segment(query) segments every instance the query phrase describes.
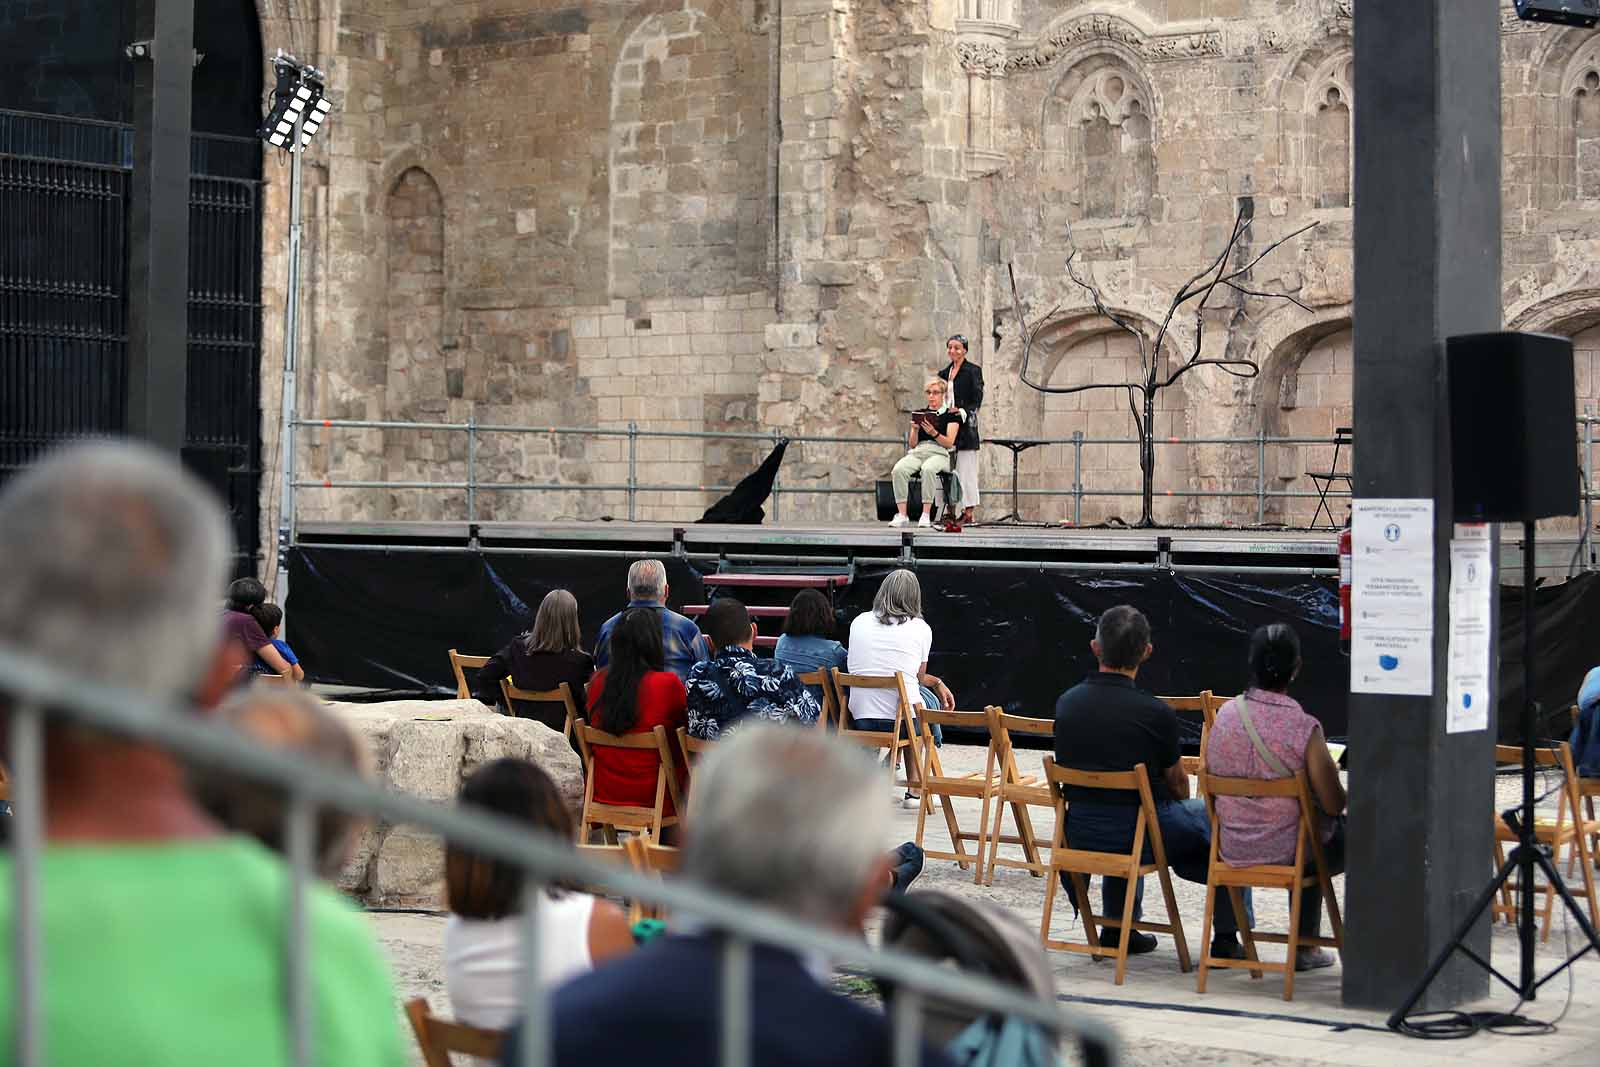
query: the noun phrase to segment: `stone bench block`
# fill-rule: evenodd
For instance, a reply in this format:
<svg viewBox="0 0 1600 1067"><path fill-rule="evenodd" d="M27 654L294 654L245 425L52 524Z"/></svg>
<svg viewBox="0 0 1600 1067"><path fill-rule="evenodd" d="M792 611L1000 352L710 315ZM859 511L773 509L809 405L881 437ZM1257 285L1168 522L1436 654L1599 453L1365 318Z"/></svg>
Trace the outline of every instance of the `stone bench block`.
<svg viewBox="0 0 1600 1067"><path fill-rule="evenodd" d="M368 704L332 703L328 708L360 736L373 756L377 781L385 787L422 799L448 803L457 796L464 781L482 765L504 756L530 760L551 776L576 820L581 806L583 777L579 758L561 734L536 721L505 716L474 700L403 700ZM365 828L337 883L369 905L444 910L444 851L441 839L416 828L381 821Z"/></svg>

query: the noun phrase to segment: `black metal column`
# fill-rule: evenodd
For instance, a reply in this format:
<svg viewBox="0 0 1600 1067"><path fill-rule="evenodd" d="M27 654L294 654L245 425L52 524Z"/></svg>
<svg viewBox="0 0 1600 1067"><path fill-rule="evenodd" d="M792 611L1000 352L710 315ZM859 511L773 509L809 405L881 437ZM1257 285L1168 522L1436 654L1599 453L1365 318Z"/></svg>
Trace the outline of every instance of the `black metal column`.
<svg viewBox="0 0 1600 1067"><path fill-rule="evenodd" d="M1442 339L1449 335L1498 329L1501 321L1501 140L1499 8L1498 0L1357 0L1355 7L1355 261L1354 490L1358 497L1432 497L1435 502L1433 697L1352 694L1350 705L1351 788L1343 991L1349 1005L1392 1009L1406 996L1467 913L1492 864L1493 716L1488 731L1450 735L1444 731L1451 496ZM1456 1003L1485 993L1488 976L1471 964L1452 963L1432 986L1427 1006ZM1488 952L1486 923L1469 939L1476 951Z"/></svg>
<svg viewBox="0 0 1600 1067"><path fill-rule="evenodd" d="M194 21L194 0L138 0L131 60L135 64L134 119L134 162L130 220L128 432L177 453L186 441L187 334L189 239L189 185Z"/></svg>

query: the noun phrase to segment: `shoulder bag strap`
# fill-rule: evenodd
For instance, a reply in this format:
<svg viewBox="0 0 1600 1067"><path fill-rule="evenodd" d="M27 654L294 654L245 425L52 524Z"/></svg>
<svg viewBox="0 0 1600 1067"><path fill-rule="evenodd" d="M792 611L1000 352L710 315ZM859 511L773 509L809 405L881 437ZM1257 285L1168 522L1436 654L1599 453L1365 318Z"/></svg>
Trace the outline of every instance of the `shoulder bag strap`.
<svg viewBox="0 0 1600 1067"><path fill-rule="evenodd" d="M1236 707L1239 713L1241 722L1255 751L1272 771L1282 778L1290 778L1295 775L1274 752L1269 749L1260 736L1252 720L1245 697L1242 693L1236 700Z"/></svg>

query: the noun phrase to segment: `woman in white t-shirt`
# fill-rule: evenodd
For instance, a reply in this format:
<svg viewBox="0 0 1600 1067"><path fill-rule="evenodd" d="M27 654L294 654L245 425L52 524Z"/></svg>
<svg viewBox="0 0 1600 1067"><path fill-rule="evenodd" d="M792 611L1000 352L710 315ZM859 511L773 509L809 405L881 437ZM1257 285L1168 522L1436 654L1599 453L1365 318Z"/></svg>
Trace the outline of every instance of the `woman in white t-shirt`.
<svg viewBox="0 0 1600 1067"><path fill-rule="evenodd" d="M886 577L875 597L872 612L859 615L853 621L849 630L848 673L871 677L888 677L897 672L907 675L913 684L928 688L943 710L954 709L953 696L942 681L926 671L932 642L932 629L922 617L920 584L912 571L898 568ZM852 688L849 695L849 712L854 728L892 732L899 700L892 690ZM914 767L908 777L915 778Z"/></svg>
<svg viewBox="0 0 1600 1067"><path fill-rule="evenodd" d="M447 899L451 912L444 935L445 978L456 1021L498 1031L511 1025L520 1013L523 958L521 943L523 875L519 869L451 845L446 852ZM542 980L549 989L592 969L598 962L633 949L634 943L625 915L613 904L583 893L550 886L539 895L539 960ZM550 777L535 765L518 759L500 759L483 766L464 783L460 805L491 811L543 829L569 840L576 835L572 818Z"/></svg>

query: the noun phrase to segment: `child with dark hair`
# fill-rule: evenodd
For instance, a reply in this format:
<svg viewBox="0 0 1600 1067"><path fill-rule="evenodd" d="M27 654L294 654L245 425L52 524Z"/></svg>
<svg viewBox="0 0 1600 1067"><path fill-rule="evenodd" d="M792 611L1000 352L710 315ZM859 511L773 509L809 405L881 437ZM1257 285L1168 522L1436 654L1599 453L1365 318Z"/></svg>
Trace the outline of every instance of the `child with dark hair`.
<svg viewBox="0 0 1600 1067"><path fill-rule="evenodd" d="M225 640L237 646L243 653L242 663L249 664L248 673L273 673L289 678L294 677L294 665L277 649L260 620L260 609L266 604L266 589L260 581L251 576L234 580L228 588L222 619ZM278 618L281 624L281 611Z"/></svg>
<svg viewBox="0 0 1600 1067"><path fill-rule="evenodd" d="M258 623L272 645L291 669L281 676L295 682L303 682L305 673L298 658L287 643L277 636L283 620L283 611L277 604L267 601L247 611ZM255 673L266 674L273 673L271 668L258 656L250 667Z"/></svg>
<svg viewBox="0 0 1600 1067"><path fill-rule="evenodd" d="M449 918L444 935L444 961L447 988L456 1019L469 1025L496 1030L509 1026L521 1012L524 959L522 933L523 872L514 865L475 854L454 844L447 846L445 866ZM613 904L584 893L549 886L538 894L539 971L546 988L552 988L634 947L626 916ZM568 840L574 835L574 821L554 783L542 769L527 761L505 758L484 765L467 780L460 795L461 807L498 814Z"/></svg>
<svg viewBox="0 0 1600 1067"><path fill-rule="evenodd" d="M1302 666L1300 642L1294 630L1284 623L1275 623L1255 629L1251 636L1248 653L1251 683L1244 693L1222 706L1208 735L1204 758L1207 772L1218 776L1269 780L1289 778L1304 771L1317 807L1317 832L1331 874L1344 871L1346 793L1319 722L1286 693ZM1293 864L1297 849L1301 817L1298 799L1286 797L1217 797L1216 811L1221 830L1220 854L1223 861L1234 866ZM1322 909L1319 889L1303 890L1300 921L1300 935L1317 937ZM1303 971L1332 965L1336 959L1320 947L1297 947L1295 968Z"/></svg>

